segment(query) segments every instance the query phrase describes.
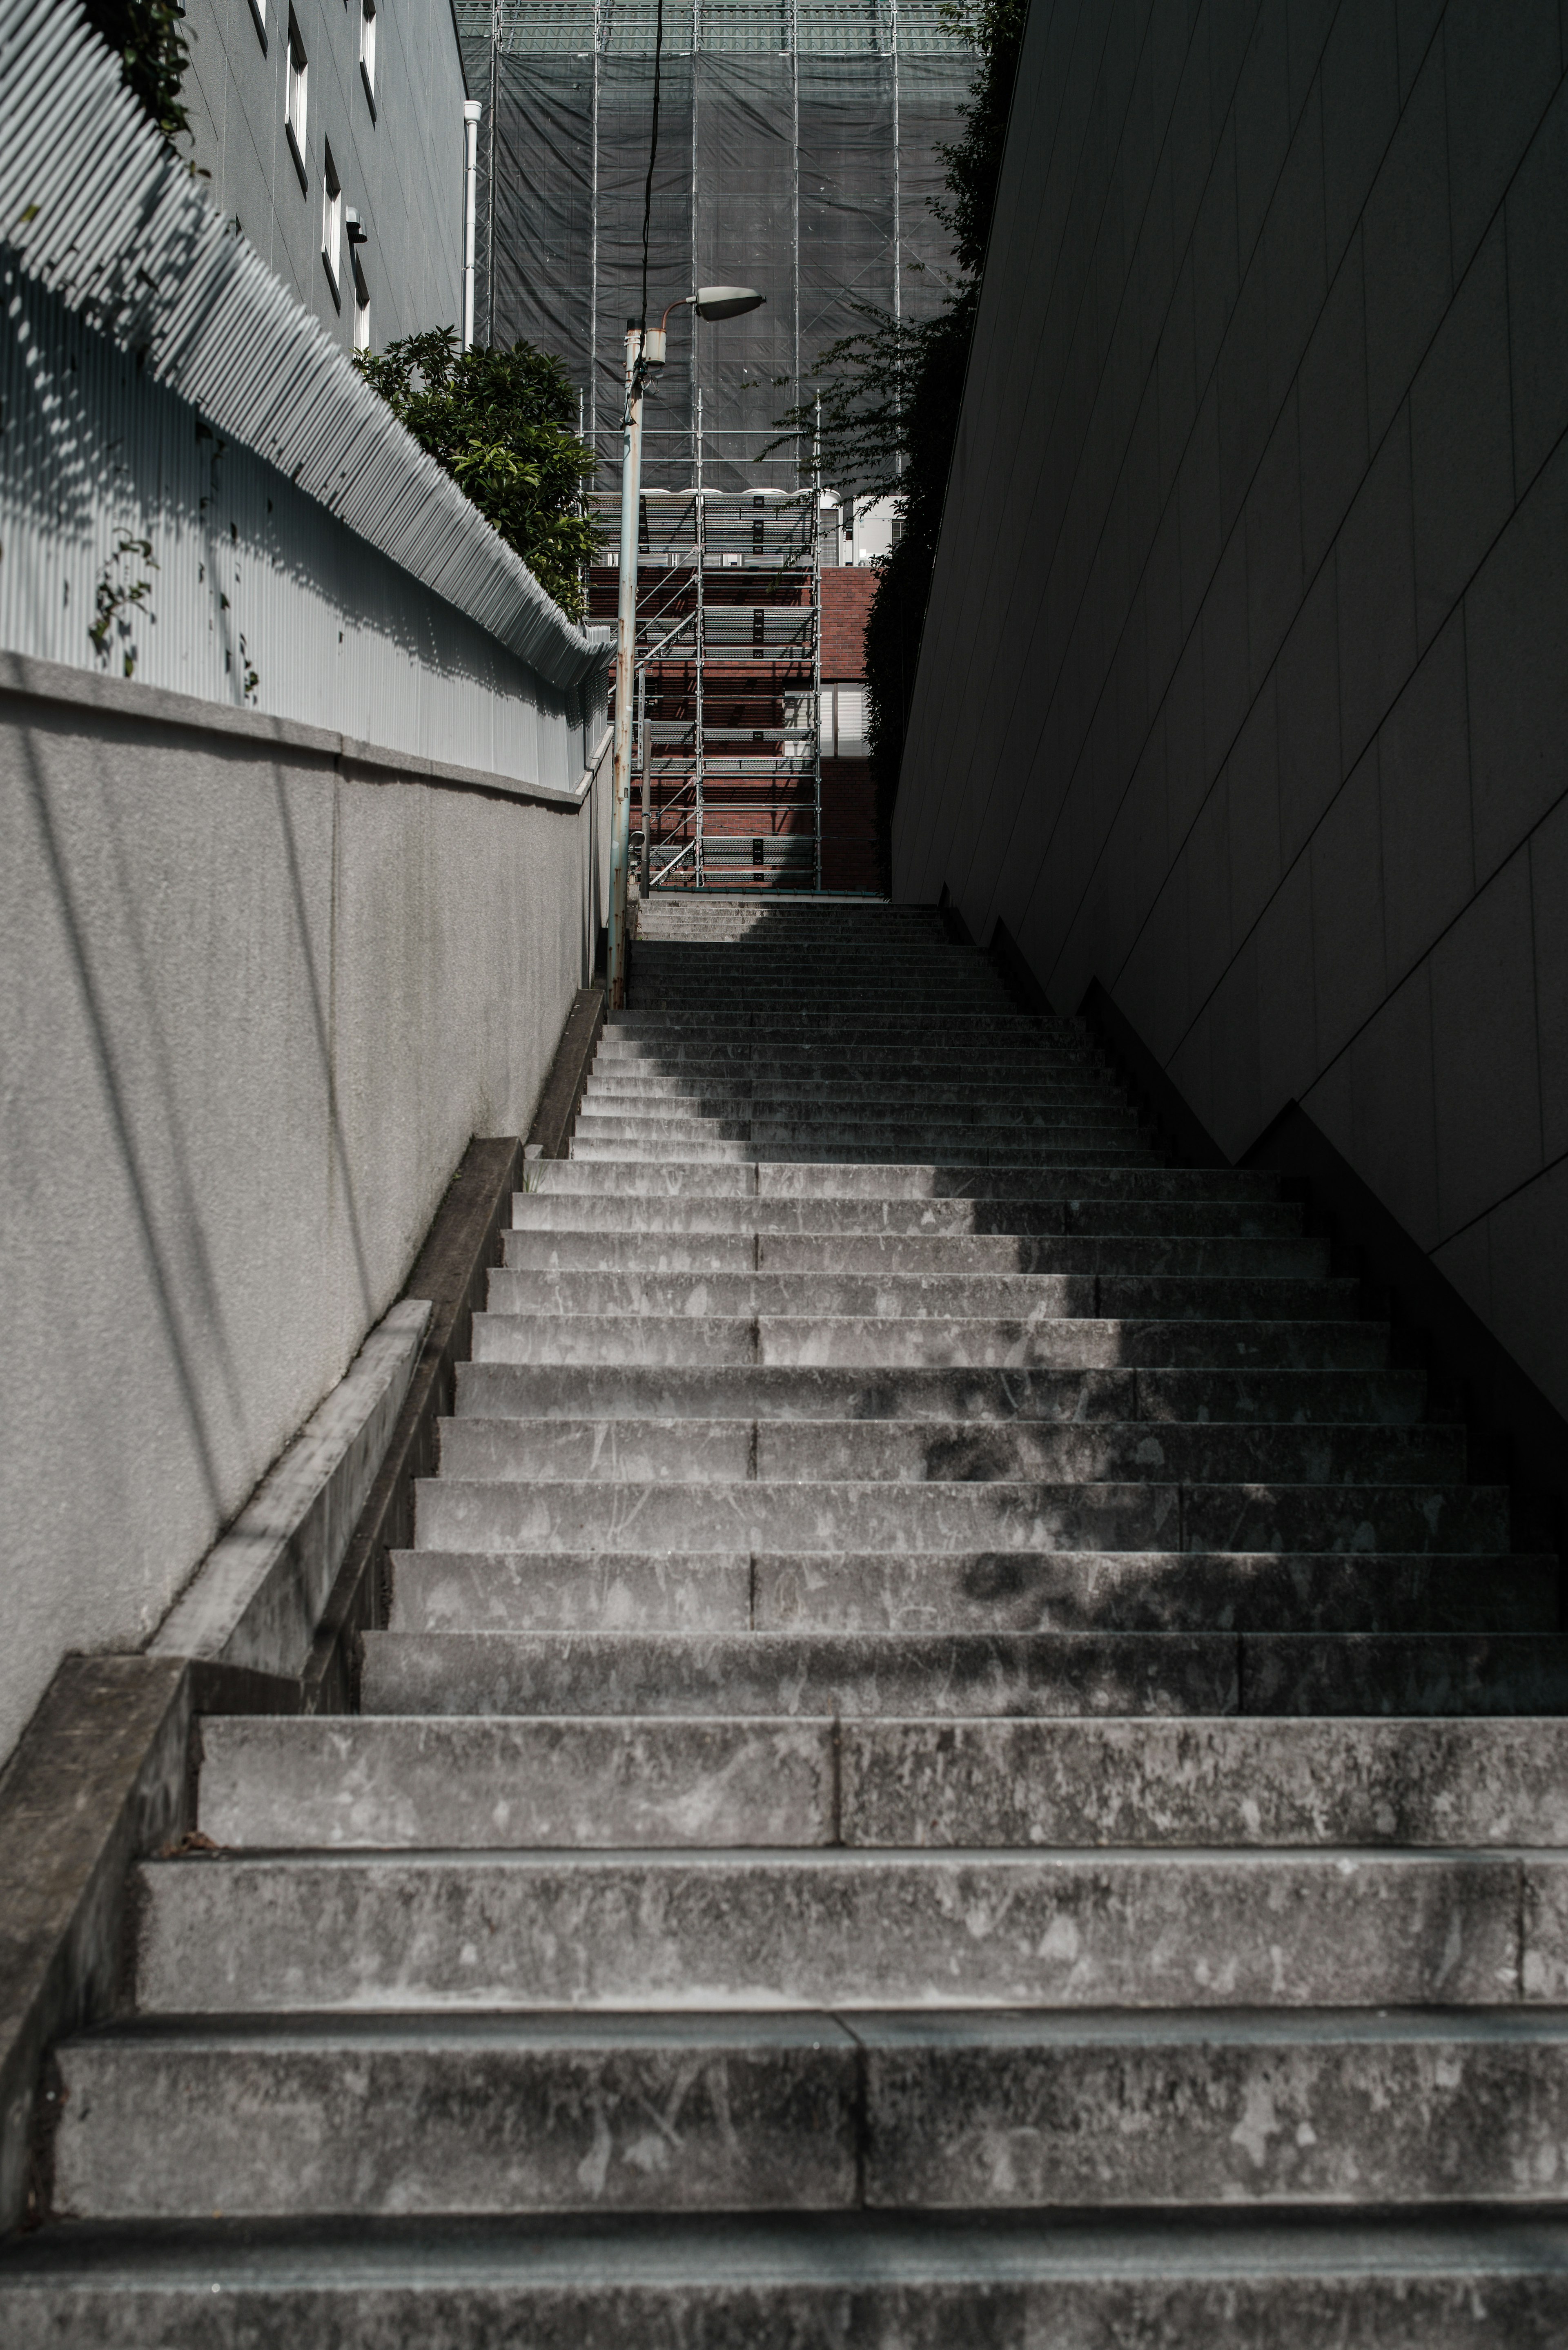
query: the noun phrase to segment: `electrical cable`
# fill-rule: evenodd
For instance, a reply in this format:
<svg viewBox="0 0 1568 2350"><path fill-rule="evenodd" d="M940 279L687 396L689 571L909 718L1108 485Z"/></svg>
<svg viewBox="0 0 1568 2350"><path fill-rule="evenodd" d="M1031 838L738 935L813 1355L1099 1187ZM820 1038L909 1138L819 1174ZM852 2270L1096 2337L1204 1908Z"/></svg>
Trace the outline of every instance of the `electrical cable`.
<svg viewBox="0 0 1568 2350"><path fill-rule="evenodd" d="M641 291L639 331L645 342L647 330L648 285L651 200L656 160L658 151L664 0L658 0L656 23L650 147L646 183L642 231L641 270Z"/></svg>

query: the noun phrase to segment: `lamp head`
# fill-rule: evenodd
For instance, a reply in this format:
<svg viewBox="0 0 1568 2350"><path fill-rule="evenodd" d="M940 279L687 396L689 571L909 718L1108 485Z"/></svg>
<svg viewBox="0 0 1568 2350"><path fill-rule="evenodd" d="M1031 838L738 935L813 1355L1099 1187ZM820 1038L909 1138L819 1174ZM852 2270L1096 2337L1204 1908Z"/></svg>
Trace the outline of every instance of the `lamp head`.
<svg viewBox="0 0 1568 2350"><path fill-rule="evenodd" d="M729 319L763 307L766 296L752 288L735 286L713 286L699 288L693 299L697 316L711 322Z"/></svg>

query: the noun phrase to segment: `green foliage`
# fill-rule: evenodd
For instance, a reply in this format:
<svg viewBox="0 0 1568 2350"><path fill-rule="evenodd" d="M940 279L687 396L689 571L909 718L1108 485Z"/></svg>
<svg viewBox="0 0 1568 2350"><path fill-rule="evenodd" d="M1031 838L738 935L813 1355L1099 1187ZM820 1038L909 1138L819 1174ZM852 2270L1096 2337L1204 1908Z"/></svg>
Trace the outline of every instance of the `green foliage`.
<svg viewBox="0 0 1568 2350"><path fill-rule="evenodd" d="M84 0L85 12L89 25L121 59L121 80L164 138L171 142L189 130L189 120L182 97L182 86L189 57L182 9L171 0Z"/></svg>
<svg viewBox="0 0 1568 2350"><path fill-rule="evenodd" d="M416 440L454 480L571 619L583 618L582 568L592 557L596 536L583 508L583 490L595 470L594 453L576 435L576 399L560 362L520 340L513 348L459 349L455 328L444 328L403 338L379 354L358 353L356 363Z"/></svg>
<svg viewBox="0 0 1568 2350"><path fill-rule="evenodd" d="M945 303L929 321L912 325L863 305L864 328L821 354L814 372L813 396L780 421L805 454L819 431L822 475L844 496L897 495L902 528L896 546L877 564L877 584L867 624L866 648L868 727L883 860L888 854L891 814L945 496L1020 46L1027 16L1027 0L972 0L972 5L950 5L943 13L976 51L976 71L960 139L940 149L949 194L934 207L953 239L957 269Z"/></svg>

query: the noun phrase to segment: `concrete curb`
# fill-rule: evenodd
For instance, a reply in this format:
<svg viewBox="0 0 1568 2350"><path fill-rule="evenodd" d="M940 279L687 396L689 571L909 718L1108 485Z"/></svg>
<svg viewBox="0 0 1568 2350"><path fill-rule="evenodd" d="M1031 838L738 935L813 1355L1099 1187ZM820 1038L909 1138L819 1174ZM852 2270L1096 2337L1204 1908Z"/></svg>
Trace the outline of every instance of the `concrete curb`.
<svg viewBox="0 0 1568 2350"><path fill-rule="evenodd" d="M151 1656L211 1659L289 1678L303 1672L322 1612L390 1439L432 1314L430 1302L405 1295L370 1333L348 1370L263 1482L231 1529L214 1546L151 1643Z"/></svg>

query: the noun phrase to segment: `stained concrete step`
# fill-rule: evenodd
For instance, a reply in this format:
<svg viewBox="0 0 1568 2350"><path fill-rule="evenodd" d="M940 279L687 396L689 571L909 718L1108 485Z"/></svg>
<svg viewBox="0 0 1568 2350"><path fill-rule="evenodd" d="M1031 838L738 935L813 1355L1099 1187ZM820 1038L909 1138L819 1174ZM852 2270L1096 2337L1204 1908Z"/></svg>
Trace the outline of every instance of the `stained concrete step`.
<svg viewBox="0 0 1568 2350"><path fill-rule="evenodd" d="M945 1084L920 1086L878 1081L863 1073L854 1095L857 1118L881 1123L938 1121L950 1124L971 1117L990 1125L1016 1123L1026 1128L1047 1122L1135 1124L1137 1113L1107 1085L1094 1083ZM612 1075L589 1078L581 1110L589 1116L633 1114L661 1117L676 1124L718 1118L785 1122L819 1114L824 1104L821 1082L787 1086L761 1083L742 1085Z"/></svg>
<svg viewBox="0 0 1568 2350"><path fill-rule="evenodd" d="M529 1225L504 1236L504 1263L506 1270L525 1273L625 1273L642 1276L779 1273L872 1276L1156 1275L1324 1279L1330 1271L1327 1242L1294 1235L1266 1239L1237 1235L1189 1237L872 1232L817 1234L742 1232L649 1235L616 1230L561 1232Z"/></svg>
<svg viewBox="0 0 1568 2350"><path fill-rule="evenodd" d="M745 1199L762 1201L932 1201L961 1204L971 1212L1033 1201L1100 1203L1280 1203L1280 1179L1252 1170L1188 1170L1147 1158L1137 1163L1075 1164L1066 1173L1046 1169L1033 1160L1011 1166L1003 1162L805 1162L771 1159L723 1167L695 1160L649 1161L593 1168L575 1159L538 1161L538 1195Z"/></svg>
<svg viewBox="0 0 1568 2350"><path fill-rule="evenodd" d="M707 1552L682 1555L626 1547L611 1552L393 1551L390 1627L396 1631L803 1631L969 1633L1086 1631L1557 1635L1561 1619L1559 1564L1552 1555L1521 1553L1031 1552Z"/></svg>
<svg viewBox="0 0 1568 2350"><path fill-rule="evenodd" d="M608 1028L601 1034L593 1067L599 1073L626 1076L638 1074L714 1082L774 1077L786 1083L818 1076L829 1082L853 1083L865 1074L900 1082L969 1081L976 1075L973 1049L943 1043L940 1027L926 1041L912 1035L853 1044L841 1035L835 1041L808 1037L701 1041L630 1035ZM1120 1082L1102 1054L1088 1045L1027 1043L1008 1045L992 1041L984 1053L984 1071L990 1081L1024 1084Z"/></svg>
<svg viewBox="0 0 1568 2350"><path fill-rule="evenodd" d="M517 1232L633 1235L796 1235L807 1238L978 1235L1016 1239L1064 1236L1147 1239L1171 1246L1187 1238L1236 1239L1300 1238L1302 1213L1293 1202L1266 1200L1051 1199L815 1197L782 1198L692 1193L618 1192L602 1188L603 1168L591 1170L597 1189L587 1192L563 1188L556 1179L571 1162L543 1162L538 1189L514 1194L512 1224Z"/></svg>
<svg viewBox="0 0 1568 2350"><path fill-rule="evenodd" d="M416 1547L422 1549L614 1550L635 1532L639 1547L680 1553L939 1549L1080 1550L1499 1552L1509 1549L1509 1491L1487 1485L1179 1484L1173 1481L1104 1482L778 1481L684 1482L460 1479L449 1473L416 1485Z"/></svg>
<svg viewBox="0 0 1568 2350"><path fill-rule="evenodd" d="M56 2207L82 2220L348 2215L483 2215L549 2211L1182 2210L1251 2203L1340 2210L1428 2202L1562 2207L1568 2195L1556 2157L1568 2126L1568 2012L1477 2014L1461 2008L1415 2015L1314 2011L1289 2014L907 2015L301 2017L280 2028L205 2021L112 2028L67 2043L58 2053L64 2109L54 2147Z"/></svg>
<svg viewBox="0 0 1568 2350"><path fill-rule="evenodd" d="M808 1847L917 1848L1547 1848L1568 1846L1568 1719L1166 1718L742 1718L207 1717L201 1726L200 1828L224 1850L372 1848L459 1850Z"/></svg>
<svg viewBox="0 0 1568 2350"><path fill-rule="evenodd" d="M1532 1635L1146 1632L978 1633L514 1633L443 1631L437 1635L367 1633L361 1700L366 1712L583 1714L744 1712L763 1716L815 1711L1024 1717L1091 1713L1407 1714L1561 1713L1568 1710L1568 1641Z"/></svg>
<svg viewBox="0 0 1568 2350"><path fill-rule="evenodd" d="M467 1414L440 1423L440 1474L455 1478L540 1481L601 1479L643 1482L880 1481L1136 1482L1149 1477L1193 1483L1459 1484L1466 1475L1467 1433L1458 1426L1305 1428L1297 1425L1105 1421L1086 1425L1026 1421L837 1419L779 1421L749 1419L481 1418Z"/></svg>
<svg viewBox="0 0 1568 2350"><path fill-rule="evenodd" d="M1230 1635L744 1632L737 1634L443 1632L432 1635L376 1631L366 1633L360 1704L365 1714L811 1715L1032 1716L1089 1713L1228 1713L1239 1711L1237 1643Z"/></svg>
<svg viewBox="0 0 1568 2350"><path fill-rule="evenodd" d="M1552 2350L1568 2331L1568 2225L1544 2217L1445 2213L1439 2224L1243 2211L1202 2220L988 2214L981 2222L938 2214L692 2219L665 2214L462 2223L356 2219L265 2232L243 2223L60 2230L22 2239L0 2257L0 2302L13 2350L254 2350L262 2343L331 2342L334 2350L423 2349L635 2350L701 2341L703 2350L800 2350L804 2343L876 2344L878 2350L1018 2350L1023 2343L1069 2350L1120 2341L1158 2350L1341 2350L1351 2342L1382 2350Z"/></svg>
<svg viewBox="0 0 1568 2350"><path fill-rule="evenodd" d="M474 1360L570 1364L863 1366L884 1369L955 1367L1007 1368L1256 1367L1336 1370L1381 1367L1387 1362L1387 1327L1369 1321L1157 1319L1152 1321L1045 1317L1028 1322L930 1317L921 1320L793 1317L709 1318L619 1315L475 1315L472 1326Z"/></svg>
<svg viewBox="0 0 1568 2350"><path fill-rule="evenodd" d="M636 1855L353 1855L174 1859L138 1866L135 1992L143 2013L219 2013L407 2007L748 2009L1027 2006L1071 2009L1186 2005L1198 2009L1548 2005L1564 1996L1568 1856L1546 1851L1080 1852L808 1852L726 1856L695 1849Z"/></svg>
<svg viewBox="0 0 1568 2350"><path fill-rule="evenodd" d="M1425 1373L1411 1369L1181 1371L1125 1368L1022 1370L824 1368L771 1365L646 1367L635 1364L558 1366L480 1361L456 1366L457 1415L504 1419L707 1418L1006 1422L1138 1420L1213 1426L1253 1422L1331 1426L1358 1423L1409 1427L1422 1420L1427 1409ZM1451 1430L1458 1423L1438 1419L1432 1424Z"/></svg>
<svg viewBox="0 0 1568 2350"><path fill-rule="evenodd" d="M968 1321L1060 1317L1213 1320L1351 1319L1357 1312L1361 1284L1349 1277L1199 1274L849 1273L764 1271L659 1275L635 1271L514 1271L501 1266L488 1274L487 1311L496 1315L731 1318L751 1316L907 1322L926 1317Z"/></svg>
<svg viewBox="0 0 1568 2350"><path fill-rule="evenodd" d="M1063 1142L1028 1135L991 1145L967 1128L953 1133L950 1147L925 1128L912 1135L898 1130L882 1139L864 1134L850 1140L805 1136L795 1142L771 1133L748 1139L687 1138L671 1146L668 1159L748 1167L772 1162L815 1167L837 1161L860 1167L868 1162L908 1164L914 1150L938 1171L1023 1168L1072 1168L1076 1178L1087 1168L1163 1163L1146 1144L1130 1136L1124 1140L1100 1137L1090 1142ZM574 1160L639 1167L665 1156L652 1148L657 1137L621 1136L605 1139L575 1134L571 1149Z"/></svg>

